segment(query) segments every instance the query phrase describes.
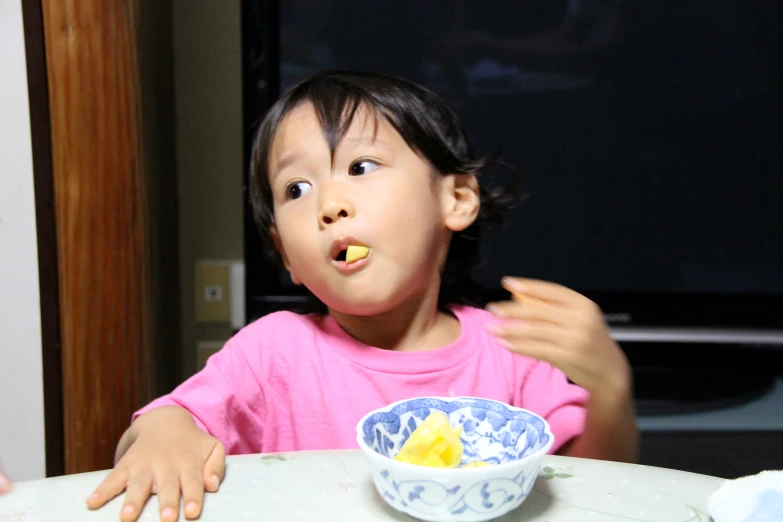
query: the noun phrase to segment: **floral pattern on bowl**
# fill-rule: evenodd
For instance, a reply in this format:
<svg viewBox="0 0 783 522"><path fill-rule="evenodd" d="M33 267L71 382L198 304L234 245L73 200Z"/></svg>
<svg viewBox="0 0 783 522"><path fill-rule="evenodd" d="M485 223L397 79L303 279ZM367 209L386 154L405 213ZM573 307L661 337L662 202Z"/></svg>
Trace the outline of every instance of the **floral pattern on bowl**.
<svg viewBox="0 0 783 522"><path fill-rule="evenodd" d="M357 441L370 462L375 487L384 500L393 507L417 518L437 522L479 522L498 517L519 506L528 495L539 472L543 456L552 446L554 438L545 420L532 412L491 400L467 397L448 398L426 397L397 402L368 414L357 424ZM414 430L434 409L447 413L451 425L462 427L463 456L461 464L480 460L494 465L468 469L431 468L394 461L394 457Z"/></svg>

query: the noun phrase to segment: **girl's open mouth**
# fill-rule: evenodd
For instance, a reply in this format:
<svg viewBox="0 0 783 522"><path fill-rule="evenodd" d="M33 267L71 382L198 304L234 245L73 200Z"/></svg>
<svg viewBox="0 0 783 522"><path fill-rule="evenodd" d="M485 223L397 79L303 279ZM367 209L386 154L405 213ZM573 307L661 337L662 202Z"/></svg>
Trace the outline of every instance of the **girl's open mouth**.
<svg viewBox="0 0 783 522"><path fill-rule="evenodd" d="M371 251L368 247L363 246L349 245L348 247L339 251L334 260L334 264L341 273L351 273L358 270L367 264Z"/></svg>

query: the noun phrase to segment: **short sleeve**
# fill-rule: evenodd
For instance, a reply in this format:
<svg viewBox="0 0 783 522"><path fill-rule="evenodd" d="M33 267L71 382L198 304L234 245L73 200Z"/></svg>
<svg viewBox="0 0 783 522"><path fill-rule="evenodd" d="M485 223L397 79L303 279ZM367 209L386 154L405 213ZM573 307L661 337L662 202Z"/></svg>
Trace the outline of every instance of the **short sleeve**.
<svg viewBox="0 0 783 522"><path fill-rule="evenodd" d="M581 434L584 430L586 414L586 406L589 396L588 392L581 387L570 383L563 372L546 363L539 361L534 361L524 377L515 402L519 406L537 413L546 419L556 440L549 452L554 453L570 440Z"/></svg>
<svg viewBox="0 0 783 522"><path fill-rule="evenodd" d="M209 358L204 369L187 380L169 394L156 399L135 413L132 420L153 409L165 406L179 406L190 412L199 428L213 436L223 443L228 454L261 453L260 443L263 426L264 396L263 391L239 346L232 338L224 348Z"/></svg>

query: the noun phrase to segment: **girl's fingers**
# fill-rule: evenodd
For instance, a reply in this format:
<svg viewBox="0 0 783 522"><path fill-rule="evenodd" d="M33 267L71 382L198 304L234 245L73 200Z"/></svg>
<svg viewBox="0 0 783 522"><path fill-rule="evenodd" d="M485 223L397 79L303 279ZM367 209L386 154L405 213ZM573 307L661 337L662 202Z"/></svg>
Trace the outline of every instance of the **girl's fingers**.
<svg viewBox="0 0 783 522"><path fill-rule="evenodd" d="M569 344L566 331L559 326L548 324L531 324L511 319L504 324L499 323L490 327L490 331L495 335L501 345L514 353L546 362L563 370L563 366L572 355L567 348Z"/></svg>
<svg viewBox="0 0 783 522"><path fill-rule="evenodd" d="M538 322L565 325L569 316L569 311L550 306L528 305L523 305L516 302L508 301L502 302L490 303L486 309L502 322L509 318L533 323Z"/></svg>
<svg viewBox="0 0 783 522"><path fill-rule="evenodd" d="M183 509L185 517L190 520L198 518L201 512L203 503L205 487L202 470L195 466L182 471L180 475L183 503Z"/></svg>
<svg viewBox="0 0 783 522"><path fill-rule="evenodd" d="M225 470L225 464L226 454L224 444L217 442L206 462L204 468L204 482L206 491L212 492L216 492L224 476Z"/></svg>
<svg viewBox="0 0 783 522"><path fill-rule="evenodd" d="M0 470L0 494L6 493L10 491L12 487L10 479Z"/></svg>
<svg viewBox="0 0 783 522"><path fill-rule="evenodd" d="M489 327L491 332L498 338L513 343L523 343L529 341L538 341L549 344L554 347L563 347L568 345L564 338L567 336L567 332L560 326L544 323L537 323L533 324L523 321L515 319L508 319L497 323Z"/></svg>
<svg viewBox="0 0 783 522"><path fill-rule="evenodd" d="M504 277L501 282L502 286L516 297L524 302L526 297L531 298L538 299L549 303L570 306L577 305L587 299L577 292L568 288L555 283L545 281L512 277Z"/></svg>
<svg viewBox="0 0 783 522"><path fill-rule="evenodd" d="M122 522L134 522L139 516L143 507L148 499L152 490L153 478L151 471L140 471L134 475L127 484L124 502L120 514L120 518Z"/></svg>
<svg viewBox="0 0 783 522"><path fill-rule="evenodd" d="M155 476L155 488L157 493L158 499L160 519L163 522L172 522L177 520L179 516L180 494L180 486L179 475L173 470L162 472L158 472Z"/></svg>
<svg viewBox="0 0 783 522"><path fill-rule="evenodd" d="M104 479L98 486L94 492L87 498L86 503L89 509L98 509L124 491L127 485L129 476L127 471L119 468L115 468Z"/></svg>
<svg viewBox="0 0 783 522"><path fill-rule="evenodd" d="M516 354L542 361L557 367L555 363L559 358L561 350L557 347L546 341L527 339L523 340L519 339L514 339L498 338L498 342L506 349Z"/></svg>

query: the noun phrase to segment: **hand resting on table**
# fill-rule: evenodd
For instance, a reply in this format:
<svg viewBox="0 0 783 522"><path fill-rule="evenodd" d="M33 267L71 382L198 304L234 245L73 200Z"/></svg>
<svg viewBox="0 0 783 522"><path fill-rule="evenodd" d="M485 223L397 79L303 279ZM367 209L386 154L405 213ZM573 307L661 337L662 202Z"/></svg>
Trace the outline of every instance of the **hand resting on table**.
<svg viewBox="0 0 783 522"><path fill-rule="evenodd" d="M195 519L200 515L205 491L216 492L225 471L225 450L222 443L197 427L188 411L179 407L161 407L141 415L124 434L117 448L115 467L87 499L87 506L92 509L98 509L125 490L125 497L120 515L122 522L132 522L137 519L151 494L157 493L160 509L160 520L166 522L178 520L179 515L180 497L184 502L184 516L189 519Z"/></svg>

